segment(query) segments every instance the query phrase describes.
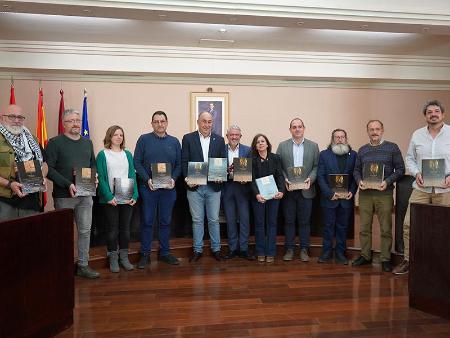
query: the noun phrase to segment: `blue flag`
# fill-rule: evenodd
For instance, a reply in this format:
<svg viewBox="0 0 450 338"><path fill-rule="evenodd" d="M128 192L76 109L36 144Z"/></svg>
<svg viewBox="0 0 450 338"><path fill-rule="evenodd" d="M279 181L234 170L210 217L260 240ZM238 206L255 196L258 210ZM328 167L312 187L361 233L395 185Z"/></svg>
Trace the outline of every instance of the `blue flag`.
<svg viewBox="0 0 450 338"><path fill-rule="evenodd" d="M83 103L83 110L82 121L81 136L86 138L90 139L89 125L88 120L87 101L87 94L85 90L85 93Z"/></svg>

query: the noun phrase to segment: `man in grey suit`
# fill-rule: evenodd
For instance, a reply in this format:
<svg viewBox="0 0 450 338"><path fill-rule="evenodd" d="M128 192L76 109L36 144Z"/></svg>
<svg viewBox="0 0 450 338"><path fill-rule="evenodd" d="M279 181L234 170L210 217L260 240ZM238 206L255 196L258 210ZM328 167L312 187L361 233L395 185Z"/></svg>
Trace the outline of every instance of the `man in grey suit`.
<svg viewBox="0 0 450 338"><path fill-rule="evenodd" d="M319 156L319 148L317 143L304 138L305 125L300 118L294 118L290 123L289 129L293 137L280 143L277 150L277 154L281 157L282 163L282 167L286 180L286 195L282 202L282 207L285 224L285 244L286 252L282 259L289 261L294 258L296 223L299 225L300 249L300 259L304 262L309 261L310 231L310 225L312 206L312 201L316 194L314 183L316 179ZM305 175L306 188L299 190L293 190L288 179L288 167L303 167L303 171Z"/></svg>

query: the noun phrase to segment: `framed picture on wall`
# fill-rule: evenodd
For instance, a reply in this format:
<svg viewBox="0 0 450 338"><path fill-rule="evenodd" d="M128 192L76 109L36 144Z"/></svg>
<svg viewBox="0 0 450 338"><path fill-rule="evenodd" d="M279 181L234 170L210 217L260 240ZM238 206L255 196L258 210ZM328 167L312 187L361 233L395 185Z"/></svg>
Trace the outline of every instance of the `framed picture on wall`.
<svg viewBox="0 0 450 338"><path fill-rule="evenodd" d="M229 93L191 92L191 131L194 131L198 129L197 124L198 115L202 112L206 111L211 113L213 117L213 126L212 131L218 135L225 136L228 125L229 117Z"/></svg>

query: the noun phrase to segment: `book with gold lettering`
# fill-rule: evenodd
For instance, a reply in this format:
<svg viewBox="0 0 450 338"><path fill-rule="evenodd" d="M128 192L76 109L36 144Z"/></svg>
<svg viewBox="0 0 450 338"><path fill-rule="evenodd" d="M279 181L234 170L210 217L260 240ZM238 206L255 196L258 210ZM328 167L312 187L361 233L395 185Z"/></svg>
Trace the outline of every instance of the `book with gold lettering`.
<svg viewBox="0 0 450 338"><path fill-rule="evenodd" d="M202 185L206 185L207 183L208 166L208 162L188 162L188 172L187 179L189 183L189 184Z"/></svg>
<svg viewBox="0 0 450 338"><path fill-rule="evenodd" d="M96 183L95 185L96 177L96 173L95 169L91 168L75 168L75 186L77 191L75 197L84 196L96 196Z"/></svg>
<svg viewBox="0 0 450 338"><path fill-rule="evenodd" d="M368 162L363 164L363 173L362 178L364 185L367 189L372 189L381 190L381 185L384 179L384 169L385 165L380 162Z"/></svg>
<svg viewBox="0 0 450 338"><path fill-rule="evenodd" d="M152 178L152 182L154 189L170 189L172 186L172 167L170 163L152 163L151 166Z"/></svg>
<svg viewBox="0 0 450 338"><path fill-rule="evenodd" d="M227 159L225 158L209 158L208 169L208 181L218 182L222 182L227 181Z"/></svg>
<svg viewBox="0 0 450 338"><path fill-rule="evenodd" d="M45 187L43 183L43 176L40 162L36 160L29 160L22 162L17 162L18 178L19 183L23 185L21 189L23 193L28 194L43 191L45 191Z"/></svg>
<svg viewBox="0 0 450 338"><path fill-rule="evenodd" d="M263 177L255 179L259 192L260 195L266 200L268 200L273 199L278 192L278 189L274 178L273 175Z"/></svg>
<svg viewBox="0 0 450 338"><path fill-rule="evenodd" d="M233 181L240 182L251 182L252 180L252 159L250 158L233 158Z"/></svg>
<svg viewBox="0 0 450 338"><path fill-rule="evenodd" d="M336 194L339 199L346 199L348 195L348 174L329 174L328 176L328 180L331 190Z"/></svg>
<svg viewBox="0 0 450 338"><path fill-rule="evenodd" d="M445 159L441 158L442 159L422 159L422 176L425 187L445 187L445 180L446 172L445 163Z"/></svg>

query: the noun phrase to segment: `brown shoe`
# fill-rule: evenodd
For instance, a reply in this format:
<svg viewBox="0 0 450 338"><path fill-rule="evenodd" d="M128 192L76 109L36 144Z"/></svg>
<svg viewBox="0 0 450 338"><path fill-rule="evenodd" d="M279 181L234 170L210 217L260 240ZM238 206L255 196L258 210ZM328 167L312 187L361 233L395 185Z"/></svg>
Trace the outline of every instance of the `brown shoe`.
<svg viewBox="0 0 450 338"><path fill-rule="evenodd" d="M407 260L403 260L401 264L395 267L392 272L394 273L392 274L400 275L407 274L409 271L409 261Z"/></svg>

